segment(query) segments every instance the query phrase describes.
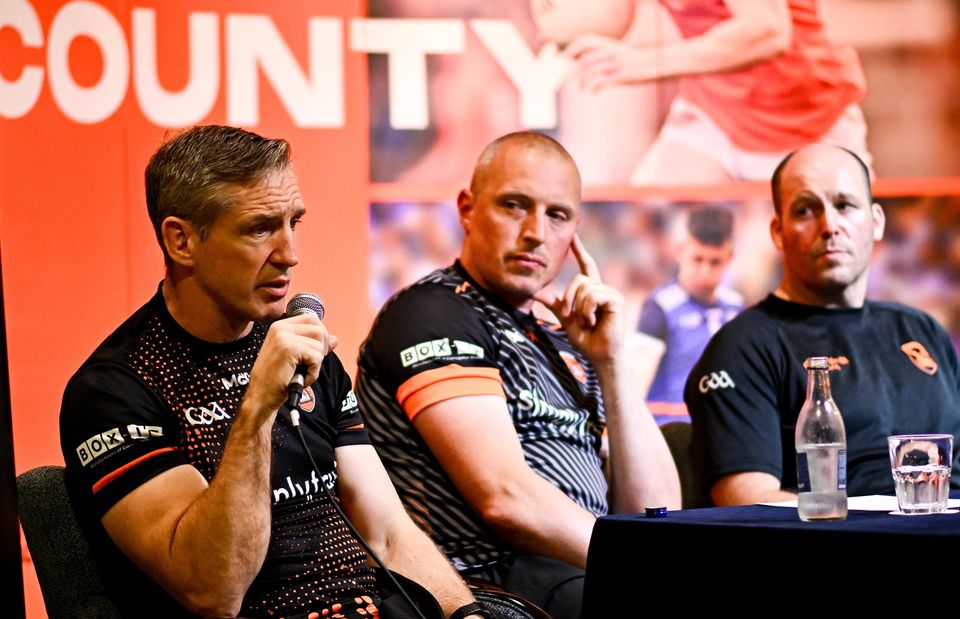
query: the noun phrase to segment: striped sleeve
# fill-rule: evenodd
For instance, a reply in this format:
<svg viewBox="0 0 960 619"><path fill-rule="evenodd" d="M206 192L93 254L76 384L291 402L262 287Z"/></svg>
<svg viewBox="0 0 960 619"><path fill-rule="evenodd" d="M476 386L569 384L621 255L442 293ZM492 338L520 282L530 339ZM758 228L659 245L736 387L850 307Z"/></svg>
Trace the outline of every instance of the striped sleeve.
<svg viewBox="0 0 960 619"><path fill-rule="evenodd" d="M489 395L505 398L499 370L495 368L475 367L465 367L458 364L454 364L428 370L415 375L404 382L397 390L397 400L411 421L419 412L436 403L462 396Z"/></svg>
<svg viewBox="0 0 960 619"><path fill-rule="evenodd" d="M383 310L363 347L360 364L376 365L374 373L387 392L394 394L408 417L412 419L426 407L444 400L467 395L495 395L504 397L500 372L496 364L496 346L493 334L478 312L452 289L438 285L416 286L402 293Z"/></svg>

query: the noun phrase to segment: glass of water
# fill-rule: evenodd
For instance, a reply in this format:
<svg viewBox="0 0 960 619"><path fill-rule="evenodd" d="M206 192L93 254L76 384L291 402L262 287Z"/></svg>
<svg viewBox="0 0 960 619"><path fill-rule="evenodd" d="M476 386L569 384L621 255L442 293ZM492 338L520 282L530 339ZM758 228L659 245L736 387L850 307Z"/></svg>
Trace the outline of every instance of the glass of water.
<svg viewBox="0 0 960 619"><path fill-rule="evenodd" d="M947 508L952 462L953 435L948 434L893 435L888 438L889 453L900 513L908 514L927 514L944 512Z"/></svg>

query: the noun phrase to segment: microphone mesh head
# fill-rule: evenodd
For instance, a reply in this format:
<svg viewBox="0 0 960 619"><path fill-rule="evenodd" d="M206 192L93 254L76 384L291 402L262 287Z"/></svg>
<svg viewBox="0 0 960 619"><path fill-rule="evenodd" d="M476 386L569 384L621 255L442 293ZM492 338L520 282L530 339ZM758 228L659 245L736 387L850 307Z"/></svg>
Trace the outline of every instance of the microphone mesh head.
<svg viewBox="0 0 960 619"><path fill-rule="evenodd" d="M286 315L289 317L301 315L308 313L316 314L319 319L323 320L325 312L323 303L319 296L311 293L297 293L289 302L286 309Z"/></svg>

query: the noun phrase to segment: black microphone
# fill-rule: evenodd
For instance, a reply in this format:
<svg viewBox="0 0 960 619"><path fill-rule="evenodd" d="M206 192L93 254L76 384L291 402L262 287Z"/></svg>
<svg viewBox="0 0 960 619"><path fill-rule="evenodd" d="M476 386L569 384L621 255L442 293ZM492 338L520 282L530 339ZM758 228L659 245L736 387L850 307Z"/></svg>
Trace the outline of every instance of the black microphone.
<svg viewBox="0 0 960 619"><path fill-rule="evenodd" d="M286 317L290 317L308 314L312 314L322 320L325 314L324 306L320 297L314 294L304 292L294 295L287 305ZM301 397L304 386L306 371L306 366L299 365L288 388L288 394L287 405L292 409L296 407Z"/></svg>

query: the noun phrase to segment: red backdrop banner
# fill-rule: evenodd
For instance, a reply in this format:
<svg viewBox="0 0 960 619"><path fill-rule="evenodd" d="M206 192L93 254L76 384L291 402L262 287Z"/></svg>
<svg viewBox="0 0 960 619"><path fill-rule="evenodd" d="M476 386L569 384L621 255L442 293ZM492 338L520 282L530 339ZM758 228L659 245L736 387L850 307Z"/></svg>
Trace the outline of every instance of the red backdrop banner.
<svg viewBox="0 0 960 619"><path fill-rule="evenodd" d="M195 124L231 124L290 141L308 213L299 234L300 264L294 274L295 289L316 291L328 305L328 325L338 336L348 370L366 329L368 130L365 56L348 49L349 18L364 15L364 3L285 0L281 3L235 0L163 0L71 2L4 0L0 7L0 219L17 472L45 463L61 463L57 414L65 381L104 337L153 293L162 276L162 258L144 208L143 170L150 155L172 131ZM28 583L28 616L43 616L33 581Z"/></svg>

